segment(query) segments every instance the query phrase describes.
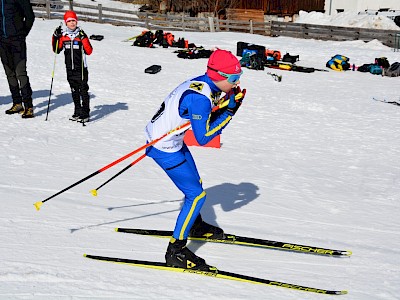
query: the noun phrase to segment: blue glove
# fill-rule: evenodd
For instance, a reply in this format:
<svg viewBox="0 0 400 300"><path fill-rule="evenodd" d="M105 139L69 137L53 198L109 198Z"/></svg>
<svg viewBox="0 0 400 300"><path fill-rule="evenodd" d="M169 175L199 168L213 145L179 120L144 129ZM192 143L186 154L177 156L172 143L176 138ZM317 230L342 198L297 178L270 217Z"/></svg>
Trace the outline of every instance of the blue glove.
<svg viewBox="0 0 400 300"><path fill-rule="evenodd" d="M239 108L244 98L246 93L246 89L243 89L243 91L241 91L240 87L235 87L231 92L229 98L229 102L227 108L227 110L228 114L232 116L235 115L235 114Z"/></svg>

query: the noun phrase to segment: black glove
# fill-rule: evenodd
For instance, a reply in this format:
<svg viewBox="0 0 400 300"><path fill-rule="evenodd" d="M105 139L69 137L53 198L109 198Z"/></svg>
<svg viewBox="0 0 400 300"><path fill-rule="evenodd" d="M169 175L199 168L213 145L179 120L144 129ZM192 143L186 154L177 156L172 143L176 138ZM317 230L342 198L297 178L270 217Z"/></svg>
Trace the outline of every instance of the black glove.
<svg viewBox="0 0 400 300"><path fill-rule="evenodd" d="M55 36L53 37L60 38L62 35L62 30L61 26L58 26L55 30L53 34Z"/></svg>
<svg viewBox="0 0 400 300"><path fill-rule="evenodd" d="M81 29L79 32L79 36L81 40L86 39L84 38L88 38L85 32Z"/></svg>
<svg viewBox="0 0 400 300"><path fill-rule="evenodd" d="M240 87L236 87L229 93L228 94L229 98L229 102L227 108L227 110L228 114L232 116L235 115L235 114L239 108L244 98L246 93L246 89L241 90Z"/></svg>

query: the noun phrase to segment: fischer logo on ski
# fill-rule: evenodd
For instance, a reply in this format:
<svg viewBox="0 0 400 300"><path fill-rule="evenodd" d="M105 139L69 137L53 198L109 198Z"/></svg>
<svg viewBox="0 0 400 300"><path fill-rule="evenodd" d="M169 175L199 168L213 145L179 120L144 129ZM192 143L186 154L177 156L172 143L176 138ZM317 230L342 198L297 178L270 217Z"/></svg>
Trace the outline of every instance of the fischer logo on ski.
<svg viewBox="0 0 400 300"><path fill-rule="evenodd" d="M290 243L260 239L248 237L238 236L230 234L225 234L225 238L221 239L214 239L206 237L193 237L189 236L188 239L196 241L220 243L248 246L290 251L319 255L323 255L345 257L351 256L352 252L348 250L337 250ZM143 235L161 238L170 238L172 234L172 231L162 230L140 229L128 228L116 228L115 231L119 232Z"/></svg>

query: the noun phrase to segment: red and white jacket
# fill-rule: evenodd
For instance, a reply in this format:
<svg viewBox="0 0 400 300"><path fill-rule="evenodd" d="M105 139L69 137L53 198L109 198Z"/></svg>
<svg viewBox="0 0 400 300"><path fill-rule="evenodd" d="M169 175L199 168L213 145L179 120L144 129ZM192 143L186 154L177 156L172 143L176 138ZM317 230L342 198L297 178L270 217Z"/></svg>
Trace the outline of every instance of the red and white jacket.
<svg viewBox="0 0 400 300"><path fill-rule="evenodd" d="M64 49L65 58L65 62L67 70L80 71L84 68L87 68L86 59L85 55L89 55L92 53L93 49L88 37L83 31L83 30L78 27L74 31L68 30L70 29L63 30L62 36L59 38L53 35L52 40L53 51L58 54Z"/></svg>

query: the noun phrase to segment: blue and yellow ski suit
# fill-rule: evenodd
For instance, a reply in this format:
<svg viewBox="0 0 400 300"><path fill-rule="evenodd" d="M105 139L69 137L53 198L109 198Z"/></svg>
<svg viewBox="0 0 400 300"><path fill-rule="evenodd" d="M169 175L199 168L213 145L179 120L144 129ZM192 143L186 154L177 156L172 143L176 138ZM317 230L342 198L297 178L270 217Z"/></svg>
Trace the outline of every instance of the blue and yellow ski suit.
<svg viewBox="0 0 400 300"><path fill-rule="evenodd" d="M190 120L192 130L197 141L200 145L204 145L220 134L232 118L227 112L222 110L212 113L212 109L220 99L221 91L206 74L187 81L178 86L174 91L170 93L162 104L160 108L146 127L146 133L148 142L157 138ZM184 203L179 214L173 234L173 238L181 240L188 237L190 230L206 199L206 193L203 188L201 179L191 153L183 141L185 131L170 136L147 149L147 156L152 157L155 161L166 173L178 188L185 196Z"/></svg>

